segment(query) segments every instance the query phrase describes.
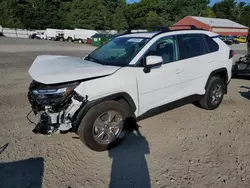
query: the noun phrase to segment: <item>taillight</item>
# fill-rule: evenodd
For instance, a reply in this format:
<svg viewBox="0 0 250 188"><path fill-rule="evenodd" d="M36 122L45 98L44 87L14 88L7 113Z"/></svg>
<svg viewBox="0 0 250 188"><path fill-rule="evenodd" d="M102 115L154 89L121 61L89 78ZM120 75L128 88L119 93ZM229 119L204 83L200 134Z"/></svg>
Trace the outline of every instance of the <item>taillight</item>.
<svg viewBox="0 0 250 188"><path fill-rule="evenodd" d="M234 50L230 50L229 59L233 58L235 54Z"/></svg>

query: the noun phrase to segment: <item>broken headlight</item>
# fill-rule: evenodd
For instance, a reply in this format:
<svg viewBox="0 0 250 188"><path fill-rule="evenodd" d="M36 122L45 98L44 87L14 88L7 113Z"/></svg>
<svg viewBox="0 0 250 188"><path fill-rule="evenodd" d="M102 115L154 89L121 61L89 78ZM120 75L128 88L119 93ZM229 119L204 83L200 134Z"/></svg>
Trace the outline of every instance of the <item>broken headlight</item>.
<svg viewBox="0 0 250 188"><path fill-rule="evenodd" d="M41 99L39 100L50 98L64 98L71 94L71 93L79 84L79 82L77 82L73 83L52 85L43 85L39 87L32 90L33 95L35 95L37 99Z"/></svg>

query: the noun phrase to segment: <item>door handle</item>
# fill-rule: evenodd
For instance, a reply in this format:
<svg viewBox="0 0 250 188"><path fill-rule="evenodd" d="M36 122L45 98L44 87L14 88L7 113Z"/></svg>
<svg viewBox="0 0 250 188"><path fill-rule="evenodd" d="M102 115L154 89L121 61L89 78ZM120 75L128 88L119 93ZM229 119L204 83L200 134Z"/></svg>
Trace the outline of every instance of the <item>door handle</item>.
<svg viewBox="0 0 250 188"><path fill-rule="evenodd" d="M176 74L179 74L183 72L185 70L183 69L178 68L176 71Z"/></svg>

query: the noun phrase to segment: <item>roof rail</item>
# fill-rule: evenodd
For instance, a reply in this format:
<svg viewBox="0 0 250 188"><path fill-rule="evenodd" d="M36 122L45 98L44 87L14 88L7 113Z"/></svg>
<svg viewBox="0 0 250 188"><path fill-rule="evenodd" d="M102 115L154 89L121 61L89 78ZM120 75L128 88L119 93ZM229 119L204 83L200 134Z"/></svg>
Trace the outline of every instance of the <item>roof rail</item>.
<svg viewBox="0 0 250 188"><path fill-rule="evenodd" d="M192 29L199 29L194 25L174 25L169 27L184 27L188 26Z"/></svg>
<svg viewBox="0 0 250 188"><path fill-rule="evenodd" d="M190 27L191 30L204 30L201 28L199 28L194 25L174 25L169 27ZM184 29L182 30L186 30L188 29Z"/></svg>
<svg viewBox="0 0 250 188"><path fill-rule="evenodd" d="M147 28L153 31L158 31L160 32L155 35L157 35L167 32L176 31L178 30L169 29L172 27L190 27L191 30L203 30L202 28L198 28L194 25L175 25L171 26L163 26L155 27ZM131 34L132 32L132 30L141 30L137 28L127 28L124 33L117 35L120 36L128 34ZM190 30L188 29L179 29L182 30Z"/></svg>

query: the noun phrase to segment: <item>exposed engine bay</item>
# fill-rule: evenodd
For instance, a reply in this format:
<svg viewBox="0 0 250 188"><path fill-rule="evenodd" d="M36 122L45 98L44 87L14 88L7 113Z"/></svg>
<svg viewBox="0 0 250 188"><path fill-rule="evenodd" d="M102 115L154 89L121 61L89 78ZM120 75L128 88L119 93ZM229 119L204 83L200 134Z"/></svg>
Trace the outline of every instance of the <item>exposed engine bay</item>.
<svg viewBox="0 0 250 188"><path fill-rule="evenodd" d="M33 81L30 85L28 94L28 98L30 103L32 107L32 111L33 111L35 115L39 115L40 117L39 121L33 131L35 133L45 134L49 135L53 133L58 133L70 131L74 127L76 120L76 114L79 110L87 101L87 96L81 96L73 90L81 83L77 82L61 84L46 85L35 81Z"/></svg>

